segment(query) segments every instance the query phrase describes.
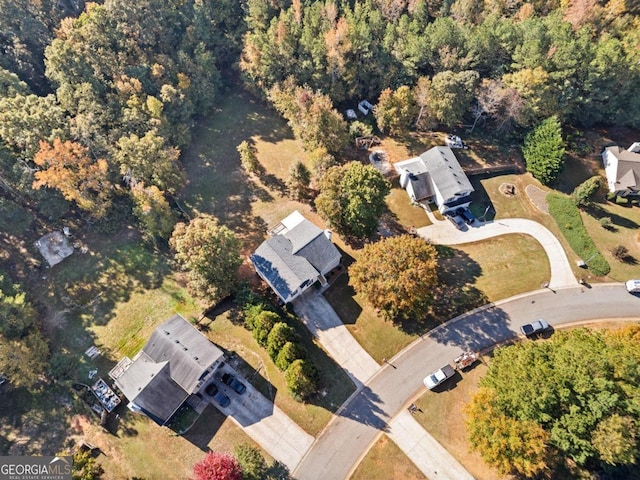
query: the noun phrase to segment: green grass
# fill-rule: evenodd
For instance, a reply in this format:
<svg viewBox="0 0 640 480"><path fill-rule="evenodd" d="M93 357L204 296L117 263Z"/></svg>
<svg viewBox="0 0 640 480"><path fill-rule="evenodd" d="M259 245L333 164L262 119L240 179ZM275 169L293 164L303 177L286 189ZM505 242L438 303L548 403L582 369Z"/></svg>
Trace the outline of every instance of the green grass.
<svg viewBox="0 0 640 480"><path fill-rule="evenodd" d="M629 207L618 205L612 202L596 204L596 208L589 209L585 212L581 212L583 222L593 240L608 263L612 269L607 277L617 281L624 281L630 278L638 278L638 263L640 259L640 207ZM618 245L624 246L628 249L630 257L627 261L620 261L611 254L611 250ZM601 226L598 220L603 217L612 218L613 228L607 230Z"/></svg>
<svg viewBox="0 0 640 480"><path fill-rule="evenodd" d="M385 200L389 209L395 217L397 222L408 230L412 227L418 228L430 225L431 223L426 213L422 207L414 205L411 201L405 190L398 186L395 186Z"/></svg>
<svg viewBox="0 0 640 480"><path fill-rule="evenodd" d="M547 256L539 242L530 236L518 234L497 237L472 244L458 245L454 248L455 256L453 262L463 272L471 266L470 258L479 265L479 273L472 284L484 293L489 301L493 302L539 288L544 282L548 282L550 277L550 267ZM471 276L474 272L467 272L466 276Z"/></svg>
<svg viewBox="0 0 640 480"><path fill-rule="evenodd" d="M607 261L602 255L584 226L580 211L570 198L553 192L546 197L549 204L549 211L556 221L558 226L576 254L581 257L588 267L595 275L602 276L609 273L610 267Z"/></svg>
<svg viewBox="0 0 640 480"><path fill-rule="evenodd" d="M387 480L391 479L414 480L427 479L397 445L386 436L383 435L372 447L363 459L349 480Z"/></svg>

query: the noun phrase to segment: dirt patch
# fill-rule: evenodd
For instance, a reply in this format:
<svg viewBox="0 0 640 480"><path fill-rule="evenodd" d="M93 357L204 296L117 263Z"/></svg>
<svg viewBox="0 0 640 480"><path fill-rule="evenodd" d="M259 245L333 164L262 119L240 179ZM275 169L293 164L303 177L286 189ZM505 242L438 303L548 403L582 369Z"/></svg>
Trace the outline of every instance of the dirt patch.
<svg viewBox="0 0 640 480"><path fill-rule="evenodd" d="M525 190L529 199L535 206L538 210L544 213L548 214L549 212L548 205L546 200L547 192L539 188L534 185L526 185Z"/></svg>

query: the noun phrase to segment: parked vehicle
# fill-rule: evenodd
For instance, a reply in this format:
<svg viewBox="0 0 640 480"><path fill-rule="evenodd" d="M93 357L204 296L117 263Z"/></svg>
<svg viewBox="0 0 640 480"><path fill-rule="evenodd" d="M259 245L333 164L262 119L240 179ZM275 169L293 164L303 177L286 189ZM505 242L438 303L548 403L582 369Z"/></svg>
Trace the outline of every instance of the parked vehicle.
<svg viewBox="0 0 640 480"><path fill-rule="evenodd" d="M460 230L463 230L465 227L465 222L459 215L449 214L444 215Z"/></svg>
<svg viewBox="0 0 640 480"><path fill-rule="evenodd" d="M631 280L626 281L626 288L628 292L633 293L640 293L640 279L635 279Z"/></svg>
<svg viewBox="0 0 640 480"><path fill-rule="evenodd" d="M431 390L433 389L455 375L455 370L451 365L447 364L424 378L423 382L426 387Z"/></svg>
<svg viewBox="0 0 640 480"><path fill-rule="evenodd" d="M467 224L472 224L475 219L475 217L468 208L463 207L456 209L456 213L462 217Z"/></svg>
<svg viewBox="0 0 640 480"><path fill-rule="evenodd" d="M221 391L218 386L214 383L210 383L205 389L205 393L214 398L215 401L222 407L226 407L230 404L230 400L228 396Z"/></svg>
<svg viewBox="0 0 640 480"><path fill-rule="evenodd" d="M236 377L229 373L224 373L221 377L221 381L226 385L233 389L237 394L243 394L246 390L246 386L235 378Z"/></svg>
<svg viewBox="0 0 640 480"><path fill-rule="evenodd" d="M535 321L521 326L520 329L523 334L528 337L535 335L544 331L550 328L549 324L543 319L539 319Z"/></svg>

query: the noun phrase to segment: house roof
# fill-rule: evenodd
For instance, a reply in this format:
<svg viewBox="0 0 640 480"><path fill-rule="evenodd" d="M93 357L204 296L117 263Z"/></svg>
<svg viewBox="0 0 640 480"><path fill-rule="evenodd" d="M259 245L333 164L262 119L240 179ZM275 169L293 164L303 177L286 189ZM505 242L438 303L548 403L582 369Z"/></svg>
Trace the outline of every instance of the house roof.
<svg viewBox="0 0 640 480"><path fill-rule="evenodd" d="M447 199L455 197L459 192L468 192L474 190L470 182L462 169L451 148L447 146L436 146L420 155L434 183L440 192L443 198Z"/></svg>
<svg viewBox="0 0 640 480"><path fill-rule="evenodd" d="M611 146L606 149L618 158L618 163L615 181L616 188L621 190L630 188L635 190L640 188L640 154L638 153L623 149L618 146Z"/></svg>
<svg viewBox="0 0 640 480"><path fill-rule="evenodd" d="M413 193L416 200L421 200L430 197L434 195L432 184L429 173L421 157L415 157L415 158L396 163L395 166L396 170L402 175L401 184L404 189L410 182L412 187Z"/></svg>
<svg viewBox="0 0 640 480"><path fill-rule="evenodd" d="M254 266L271 285L279 296L283 299L287 299L307 280L315 280L340 254L336 247L321 229L303 217L300 213L296 211L283 220L276 230L276 234L262 243L250 258Z"/></svg>
<svg viewBox="0 0 640 480"><path fill-rule="evenodd" d="M206 338L186 320L179 315L175 315L156 328L149 340L125 371L116 378L116 383L128 399L142 409L152 418L162 424L166 422L177 408L196 390L199 382L212 364L223 358L223 352Z"/></svg>

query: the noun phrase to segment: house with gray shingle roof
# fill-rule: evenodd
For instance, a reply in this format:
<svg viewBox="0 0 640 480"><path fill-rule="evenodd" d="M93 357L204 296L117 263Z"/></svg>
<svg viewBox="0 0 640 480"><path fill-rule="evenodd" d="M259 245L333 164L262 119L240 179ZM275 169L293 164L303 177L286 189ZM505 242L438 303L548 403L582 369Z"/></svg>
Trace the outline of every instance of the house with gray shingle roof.
<svg viewBox="0 0 640 480"><path fill-rule="evenodd" d="M324 231L301 215L297 210L283 220L270 232L271 236L261 244L250 258L258 274L273 290L285 304L291 301L316 282L326 285L326 276L340 264L341 255L339 251L331 241L330 231Z"/></svg>
<svg viewBox="0 0 640 480"><path fill-rule="evenodd" d="M470 202L470 197L474 189L460 165L451 148L447 146L437 146L414 158L395 163L394 167L400 176L400 185L405 188L413 202L427 201L436 203L441 214L459 207L467 206Z"/></svg>
<svg viewBox="0 0 640 480"><path fill-rule="evenodd" d="M180 315L176 314L156 328L148 341L137 355L132 360L125 356L112 370L109 375L128 400L130 409L143 413L160 425L167 425L173 416L189 397L196 394L223 361L223 352Z"/></svg>
<svg viewBox="0 0 640 480"><path fill-rule="evenodd" d="M605 149L602 154L609 192L621 197L636 196L640 195L640 142L636 142L626 150L622 149L618 146L610 146Z"/></svg>

